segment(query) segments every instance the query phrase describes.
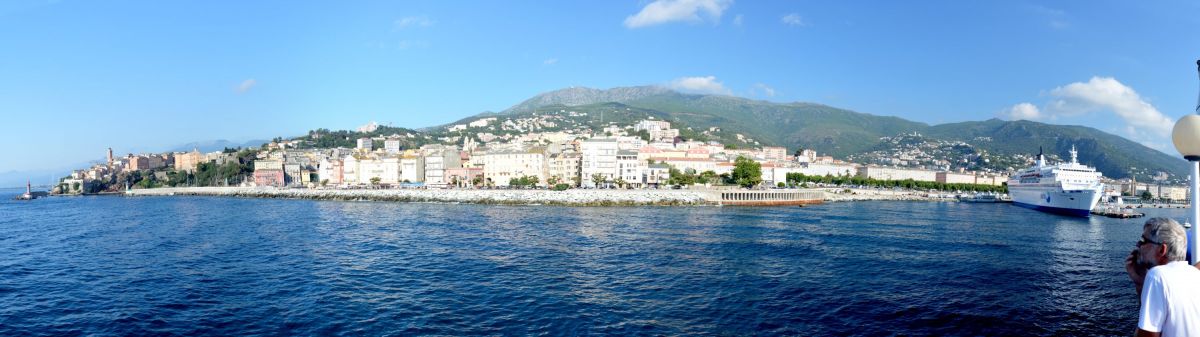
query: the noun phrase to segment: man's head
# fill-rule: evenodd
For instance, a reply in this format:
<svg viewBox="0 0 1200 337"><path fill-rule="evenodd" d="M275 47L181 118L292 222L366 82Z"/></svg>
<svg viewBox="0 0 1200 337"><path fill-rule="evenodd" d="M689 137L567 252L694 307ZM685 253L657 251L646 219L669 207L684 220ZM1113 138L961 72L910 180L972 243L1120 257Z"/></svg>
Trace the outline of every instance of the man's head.
<svg viewBox="0 0 1200 337"><path fill-rule="evenodd" d="M1186 234L1182 226L1172 219L1158 217L1147 220L1143 228L1142 238L1138 241L1139 263L1149 266L1155 266L1174 261L1182 261L1186 259Z"/></svg>

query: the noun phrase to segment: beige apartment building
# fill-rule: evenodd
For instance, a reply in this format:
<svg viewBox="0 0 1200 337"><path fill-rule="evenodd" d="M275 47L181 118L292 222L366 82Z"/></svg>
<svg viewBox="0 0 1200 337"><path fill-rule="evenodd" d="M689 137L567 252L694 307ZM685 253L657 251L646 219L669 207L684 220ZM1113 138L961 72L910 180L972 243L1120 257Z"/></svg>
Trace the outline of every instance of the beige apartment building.
<svg viewBox="0 0 1200 337"><path fill-rule="evenodd" d="M511 179L527 176L533 176L538 178L538 186L545 186L548 177L549 165L543 149L538 148L527 150L495 150L478 156L483 166L483 175L485 179L495 186L508 186Z"/></svg>

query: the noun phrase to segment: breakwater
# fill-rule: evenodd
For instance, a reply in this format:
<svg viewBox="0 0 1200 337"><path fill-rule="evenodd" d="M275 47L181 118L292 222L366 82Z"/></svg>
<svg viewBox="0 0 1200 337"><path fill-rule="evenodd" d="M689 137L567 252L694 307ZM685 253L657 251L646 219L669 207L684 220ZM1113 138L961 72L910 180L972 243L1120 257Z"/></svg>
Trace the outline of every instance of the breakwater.
<svg viewBox="0 0 1200 337"><path fill-rule="evenodd" d="M419 202L466 203L512 205L528 205L532 204L574 206L702 206L719 204L719 193L696 190L596 190L575 189L563 191L541 190L409 189L297 189L262 187L179 187L174 188L136 189L126 192L126 196L166 196L181 195L296 199Z"/></svg>

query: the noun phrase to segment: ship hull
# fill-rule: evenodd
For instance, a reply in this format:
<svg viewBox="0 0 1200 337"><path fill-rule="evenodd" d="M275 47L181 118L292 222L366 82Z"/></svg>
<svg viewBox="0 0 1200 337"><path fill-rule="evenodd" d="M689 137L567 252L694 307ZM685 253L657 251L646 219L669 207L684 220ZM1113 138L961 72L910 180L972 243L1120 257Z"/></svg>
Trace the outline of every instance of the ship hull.
<svg viewBox="0 0 1200 337"><path fill-rule="evenodd" d="M1032 187L1010 186L1010 194L1015 205L1049 213L1083 217L1088 217L1092 208L1096 205L1101 195L1100 189L1065 190L1054 187Z"/></svg>

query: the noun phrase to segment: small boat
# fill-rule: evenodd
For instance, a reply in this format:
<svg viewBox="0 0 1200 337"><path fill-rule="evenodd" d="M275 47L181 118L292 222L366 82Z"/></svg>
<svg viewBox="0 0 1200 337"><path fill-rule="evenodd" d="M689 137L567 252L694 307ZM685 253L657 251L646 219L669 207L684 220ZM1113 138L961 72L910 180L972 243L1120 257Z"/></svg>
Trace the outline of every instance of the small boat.
<svg viewBox="0 0 1200 337"><path fill-rule="evenodd" d="M1006 202L1002 196L998 194L994 193L976 193L971 195L964 195L960 196L959 201L963 202L984 203L991 203Z"/></svg>

